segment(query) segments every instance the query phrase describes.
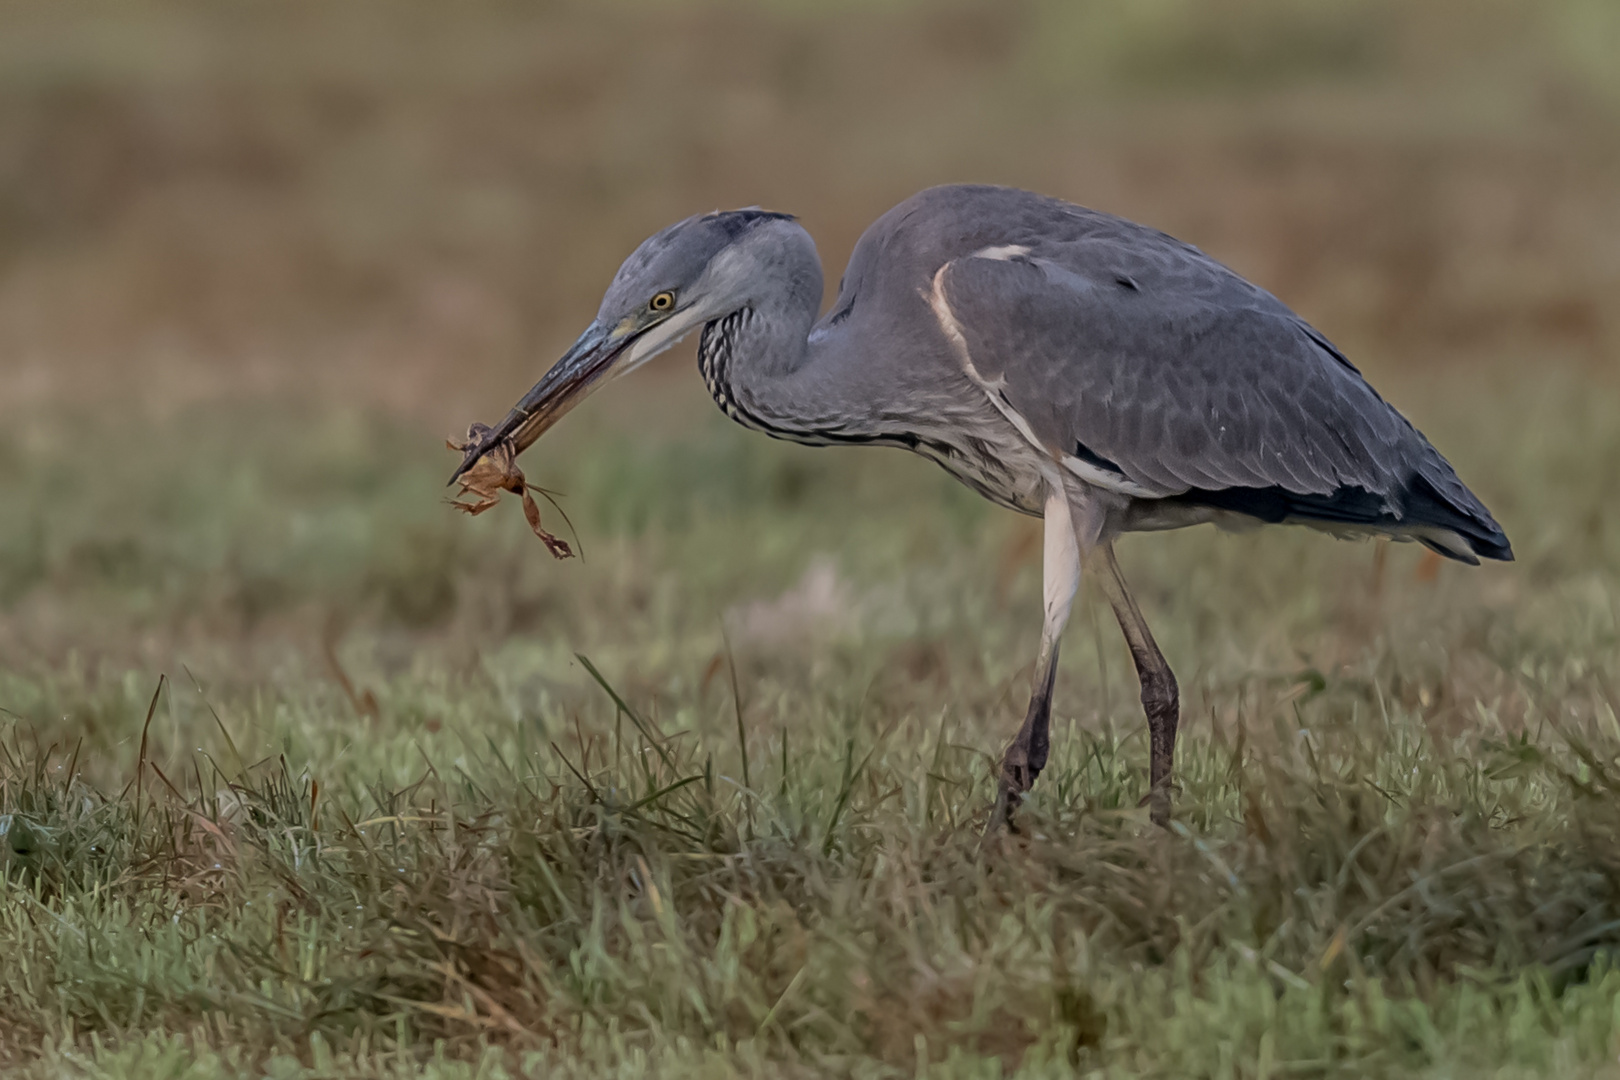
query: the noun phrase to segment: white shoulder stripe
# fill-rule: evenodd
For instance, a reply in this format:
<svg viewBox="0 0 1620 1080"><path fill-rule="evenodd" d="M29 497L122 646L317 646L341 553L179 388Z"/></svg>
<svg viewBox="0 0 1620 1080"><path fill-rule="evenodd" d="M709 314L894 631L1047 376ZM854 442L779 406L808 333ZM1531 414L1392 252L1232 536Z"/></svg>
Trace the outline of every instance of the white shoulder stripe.
<svg viewBox="0 0 1620 1080"><path fill-rule="evenodd" d="M964 370L974 382L983 388L994 397L989 383L983 379L974 366L961 327L950 308L944 292L944 276L952 264L948 262L938 269L932 279L932 288L927 298L944 334L952 346Z"/></svg>
<svg viewBox="0 0 1620 1080"><path fill-rule="evenodd" d="M967 376L985 392L991 402L1029 444L1043 456L1050 458L1055 453L1037 438L1025 417L1013 408L1001 391L1005 383L1004 377L993 381L985 379L973 364L965 337L945 295L945 276L952 263L945 263L933 276L931 290L927 298L945 336L952 346ZM1108 491L1137 497L1153 497L1162 493L1150 490L1111 470L1101 468L1066 454L1059 458L1064 467L1080 480ZM1004 248L985 251L1004 251L1009 249Z"/></svg>
<svg viewBox="0 0 1620 1080"><path fill-rule="evenodd" d="M1030 255L1032 249L1025 245L1009 244L1010 245L988 246L974 253L972 257L1000 261L1006 261Z"/></svg>

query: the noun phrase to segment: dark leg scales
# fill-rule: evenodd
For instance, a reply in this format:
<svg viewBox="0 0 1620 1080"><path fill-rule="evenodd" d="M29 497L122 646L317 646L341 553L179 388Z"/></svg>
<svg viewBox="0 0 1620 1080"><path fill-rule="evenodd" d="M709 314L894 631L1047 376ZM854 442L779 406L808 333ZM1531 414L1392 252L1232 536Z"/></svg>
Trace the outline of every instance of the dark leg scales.
<svg viewBox="0 0 1620 1080"><path fill-rule="evenodd" d="M1048 761L1050 748L1050 716L1057 664L1057 648L1054 644L1045 660L1044 674L1031 699L1025 721L1004 755L996 802L987 832L1006 826L1013 832L1012 816Z"/></svg>

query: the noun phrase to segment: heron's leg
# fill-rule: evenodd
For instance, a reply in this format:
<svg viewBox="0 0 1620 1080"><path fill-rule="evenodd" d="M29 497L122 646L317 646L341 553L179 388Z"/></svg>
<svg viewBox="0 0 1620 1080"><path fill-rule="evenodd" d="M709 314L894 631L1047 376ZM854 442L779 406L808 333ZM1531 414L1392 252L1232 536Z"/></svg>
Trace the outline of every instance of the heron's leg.
<svg viewBox="0 0 1620 1080"><path fill-rule="evenodd" d="M1044 615L1040 647L1034 673L1034 688L1025 721L1004 755L996 804L989 828L993 829L1010 822L1011 814L1047 763L1050 745L1049 723L1061 633L1069 617L1080 576L1080 557L1069 504L1060 485L1048 496L1044 509L1043 593Z"/></svg>
<svg viewBox="0 0 1620 1080"><path fill-rule="evenodd" d="M1111 544L1105 542L1097 548L1100 582L1124 633L1138 673L1142 702L1150 732L1150 813L1152 821L1159 826L1168 826L1171 802L1171 778L1179 712L1179 693L1176 679L1128 589Z"/></svg>

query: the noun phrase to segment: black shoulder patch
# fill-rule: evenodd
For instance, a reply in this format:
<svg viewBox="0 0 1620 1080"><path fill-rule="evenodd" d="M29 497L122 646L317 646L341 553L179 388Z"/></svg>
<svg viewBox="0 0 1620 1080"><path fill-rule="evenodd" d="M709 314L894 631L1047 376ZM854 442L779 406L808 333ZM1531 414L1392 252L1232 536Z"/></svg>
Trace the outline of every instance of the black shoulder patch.
<svg viewBox="0 0 1620 1080"><path fill-rule="evenodd" d="M1124 470L1116 463L1096 453L1081 443L1077 441L1074 448L1074 456L1081 461L1096 468L1110 471L1121 476L1125 475Z"/></svg>

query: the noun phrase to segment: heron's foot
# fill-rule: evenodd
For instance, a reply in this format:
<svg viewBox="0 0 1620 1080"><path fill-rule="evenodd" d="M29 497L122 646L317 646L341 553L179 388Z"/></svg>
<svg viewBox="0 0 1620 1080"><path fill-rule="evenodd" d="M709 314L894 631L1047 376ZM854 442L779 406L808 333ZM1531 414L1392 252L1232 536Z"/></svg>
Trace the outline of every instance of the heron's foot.
<svg viewBox="0 0 1620 1080"><path fill-rule="evenodd" d="M1137 803L1138 807L1150 807L1150 820L1154 825L1168 830L1173 799L1172 786L1168 783L1155 786Z"/></svg>
<svg viewBox="0 0 1620 1080"><path fill-rule="evenodd" d="M1015 806L1015 801L1004 782L998 785L998 792L987 823L981 837L981 846L989 842L991 838L1002 833L1017 833L1017 827L1013 820L1013 810Z"/></svg>
<svg viewBox="0 0 1620 1080"><path fill-rule="evenodd" d="M1018 832L1014 817L1016 811L1041 771L1041 767L1032 763L1028 749L1019 739L1010 747L1002 764L997 796L985 835L988 836L1003 829L1014 833Z"/></svg>

